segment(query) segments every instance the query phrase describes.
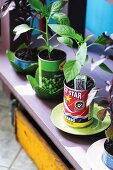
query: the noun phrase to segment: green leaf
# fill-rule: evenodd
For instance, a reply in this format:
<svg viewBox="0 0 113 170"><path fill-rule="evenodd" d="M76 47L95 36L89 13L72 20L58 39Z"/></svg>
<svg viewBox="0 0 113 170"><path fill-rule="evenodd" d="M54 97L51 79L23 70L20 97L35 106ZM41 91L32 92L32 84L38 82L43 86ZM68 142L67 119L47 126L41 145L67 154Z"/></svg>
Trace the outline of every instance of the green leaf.
<svg viewBox="0 0 113 170"><path fill-rule="evenodd" d="M39 47L38 48L39 51L47 50L47 47L45 46L41 46Z"/></svg>
<svg viewBox="0 0 113 170"><path fill-rule="evenodd" d="M14 61L15 53L9 50L6 50L6 54L8 57L10 61Z"/></svg>
<svg viewBox="0 0 113 170"><path fill-rule="evenodd" d="M45 17L45 18L49 18L50 14L49 8L45 5L43 5L42 12L42 18ZM50 9L51 9L51 8L50 7Z"/></svg>
<svg viewBox="0 0 113 170"><path fill-rule="evenodd" d="M54 47L50 45L48 48L48 52L51 53L54 48Z"/></svg>
<svg viewBox="0 0 113 170"><path fill-rule="evenodd" d="M103 63L99 65L100 68L105 71L109 73L112 73L113 75L113 72L108 66Z"/></svg>
<svg viewBox="0 0 113 170"><path fill-rule="evenodd" d="M112 140L113 142L113 124L111 124L106 131L106 137Z"/></svg>
<svg viewBox="0 0 113 170"><path fill-rule="evenodd" d="M59 12L64 6L67 2L68 1L63 1L59 0L54 2L53 1L51 8L50 16L54 14L55 13Z"/></svg>
<svg viewBox="0 0 113 170"><path fill-rule="evenodd" d="M106 116L107 110L106 108L102 109L97 112L97 118L102 121L103 121Z"/></svg>
<svg viewBox="0 0 113 170"><path fill-rule="evenodd" d="M49 24L49 27L55 32L59 35L61 36L65 36L71 38L80 42L80 43L84 41L83 40L82 36L75 32L75 31L72 27L65 25L53 24Z"/></svg>
<svg viewBox="0 0 113 170"><path fill-rule="evenodd" d="M88 36L87 36L84 41L85 42L89 41L94 35L93 34Z"/></svg>
<svg viewBox="0 0 113 170"><path fill-rule="evenodd" d="M24 43L22 43L17 49L19 50L27 48L27 45Z"/></svg>
<svg viewBox="0 0 113 170"><path fill-rule="evenodd" d="M98 66L105 71L113 74L113 71L105 64L103 63Z"/></svg>
<svg viewBox="0 0 113 170"><path fill-rule="evenodd" d="M66 25L70 25L69 19L66 14L62 13L56 13L51 17L59 24Z"/></svg>
<svg viewBox="0 0 113 170"><path fill-rule="evenodd" d="M87 62L89 58L88 53L86 56L86 61L84 62Z"/></svg>
<svg viewBox="0 0 113 170"><path fill-rule="evenodd" d="M70 38L66 37L58 37L57 39L60 43L68 46L71 47L73 46L73 42Z"/></svg>
<svg viewBox="0 0 113 170"><path fill-rule="evenodd" d="M11 63L13 67L18 73L22 73L23 71L24 70L15 63L13 62L15 61L10 60Z"/></svg>
<svg viewBox="0 0 113 170"><path fill-rule="evenodd" d="M78 43L83 43L83 39L82 35L81 35L76 32L75 33L75 34L73 38L75 39L73 40L80 42Z"/></svg>
<svg viewBox="0 0 113 170"><path fill-rule="evenodd" d="M31 73L32 74L33 72L34 74L38 66L38 60L37 63L34 63L29 66L25 69L22 70L26 71L24 72L30 74Z"/></svg>
<svg viewBox="0 0 113 170"><path fill-rule="evenodd" d="M29 0L30 5L31 3L32 8L36 10L38 12L42 12L43 8L43 3L39 0Z"/></svg>
<svg viewBox="0 0 113 170"><path fill-rule="evenodd" d="M85 64L87 56L87 48L86 43L85 43L81 45L77 53L76 54L76 60L80 62L82 66Z"/></svg>
<svg viewBox="0 0 113 170"><path fill-rule="evenodd" d="M38 83L39 81L39 68L37 68L35 74L35 78Z"/></svg>
<svg viewBox="0 0 113 170"><path fill-rule="evenodd" d="M31 27L30 27L26 24L23 24L16 26L13 31L15 33L17 34L15 35L19 35L28 31L32 29Z"/></svg>
<svg viewBox="0 0 113 170"><path fill-rule="evenodd" d="M49 24L49 27L55 32L59 35L62 36L64 36L72 38L75 36L75 32L74 29L69 26L56 24Z"/></svg>
<svg viewBox="0 0 113 170"><path fill-rule="evenodd" d="M67 83L72 80L79 74L80 74L81 69L81 65L78 61L74 60L70 60L66 62L63 69L64 71L64 75Z"/></svg>
<svg viewBox="0 0 113 170"><path fill-rule="evenodd" d="M27 79L31 85L33 89L37 86L37 82L35 78L30 75L27 75Z"/></svg>
<svg viewBox="0 0 113 170"><path fill-rule="evenodd" d="M45 40L43 41L45 42L46 41L43 36L44 35L40 35L36 38L39 39Z"/></svg>
<svg viewBox="0 0 113 170"><path fill-rule="evenodd" d="M112 41L108 39L107 39L102 35L98 37L94 42L94 43L99 44L105 46Z"/></svg>
<svg viewBox="0 0 113 170"><path fill-rule="evenodd" d="M89 106L93 100L95 96L98 91L99 90L95 87L91 89L88 95L87 102L86 101L86 106Z"/></svg>
<svg viewBox="0 0 113 170"><path fill-rule="evenodd" d="M102 64L106 59L105 57L103 58L102 58L94 62L93 60L93 63L91 65L91 71L92 71L98 66Z"/></svg>

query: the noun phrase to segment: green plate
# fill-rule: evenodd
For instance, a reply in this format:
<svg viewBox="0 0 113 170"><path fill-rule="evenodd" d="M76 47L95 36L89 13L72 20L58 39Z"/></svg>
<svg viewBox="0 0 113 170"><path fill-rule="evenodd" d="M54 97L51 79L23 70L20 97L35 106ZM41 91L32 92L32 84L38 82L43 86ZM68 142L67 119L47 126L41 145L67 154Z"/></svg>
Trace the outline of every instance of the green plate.
<svg viewBox="0 0 113 170"><path fill-rule="evenodd" d="M110 124L110 120L109 115L107 115L103 122L97 119L96 115L97 111L101 109L101 107L96 104L94 104L94 111L93 115L94 115L93 119L93 123L90 125L86 127L78 128L80 127L74 127L74 128L67 125L64 120L63 104L64 103L59 104L52 110L51 119L52 123L59 129L63 131L71 134L80 135L91 135L96 134L105 130Z"/></svg>

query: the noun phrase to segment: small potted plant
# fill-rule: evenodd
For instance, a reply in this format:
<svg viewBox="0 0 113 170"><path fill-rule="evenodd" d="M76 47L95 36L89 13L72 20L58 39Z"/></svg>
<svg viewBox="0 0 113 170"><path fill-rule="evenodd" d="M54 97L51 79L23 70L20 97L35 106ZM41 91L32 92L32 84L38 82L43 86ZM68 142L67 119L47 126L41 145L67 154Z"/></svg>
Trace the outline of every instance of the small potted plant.
<svg viewBox="0 0 113 170"><path fill-rule="evenodd" d="M70 126L75 127L83 127L87 126L93 122L93 104L92 100L94 97L97 91L94 80L92 78L85 74L81 74L81 71L85 64L88 59L88 48L93 45L96 44L106 45L111 40L106 39L103 35L99 36L93 43L87 46L87 41L93 36L91 35L89 36L84 39L83 39L82 35L78 34L72 27L64 25L53 24L49 24L50 28L57 33L60 37L57 38L59 42L72 48L76 58L72 60L68 60L65 64L63 68L65 78L64 89L64 119L66 123ZM93 66L98 66L98 65L103 69L109 72L113 73L103 62L104 60L103 58L98 61L94 63L93 62ZM73 47L73 41L77 42L78 48L77 53Z"/></svg>
<svg viewBox="0 0 113 170"><path fill-rule="evenodd" d="M110 81L106 81L106 86L105 90L107 93L106 95L107 97L101 95L101 97L99 97L99 100L98 105L102 106L104 108L100 110L99 110L97 114L98 119L102 121L104 120L107 114L109 114L110 118L111 122L110 120L110 125L105 132L106 138L105 142L104 143L104 151L102 157L102 159L104 163L108 168L113 169L113 79ZM112 34L109 36L108 37L105 33L104 35L104 39L105 38L108 40L110 40L110 43L107 44L105 48L105 51L108 51L109 49L113 49L113 34ZM113 59L113 56L109 55L106 55L107 59ZM102 94L104 94L103 92L102 90Z"/></svg>
<svg viewBox="0 0 113 170"><path fill-rule="evenodd" d="M35 75L35 78L31 76L27 75L28 80L33 88L36 92L37 95L43 98L50 99L57 98L57 99L62 97L63 91L63 82L64 78L63 69L62 69L64 64L66 60L66 53L63 51L59 49L57 49L58 45L59 44L52 45L51 41L56 35L57 34L50 35L49 33L49 29L50 29L48 25L50 21L51 18L55 20L58 24L64 24L69 25L69 20L67 16L64 13L60 12L62 8L63 8L67 1L58 0L54 2L47 7L48 6L43 5L41 1L40 0L34 1L36 0L29 0L29 2L32 8L41 14L41 17L45 19L45 25L46 29L45 32L40 30L37 31L40 31L42 34L36 38L38 39L42 39L44 43L44 45L39 47L38 49L40 50L38 57L38 68ZM35 28L30 28L33 29Z"/></svg>
<svg viewBox="0 0 113 170"><path fill-rule="evenodd" d="M103 121L107 114L109 114L111 122L110 121L110 125L105 132L106 136L106 139L104 143L104 151L102 157L102 159L105 164L108 168L113 169L113 78L110 83L110 81L106 81L106 86L105 90L107 91L108 95L105 95L108 97L105 97L101 96L99 101L98 104L98 105L103 107L102 109L98 111L97 116L99 120Z"/></svg>
<svg viewBox="0 0 113 170"><path fill-rule="evenodd" d="M29 73L30 74L34 73L36 71L38 64L38 58L37 56L38 52L37 48L34 48L32 44L32 38L31 40L32 35L32 31L28 29L30 28L25 25L28 23L32 25L30 26L32 26L36 17L36 16L35 12L31 9L27 0L21 1L23 0L17 1L19 2L10 0L5 2L2 8L2 13L4 17L8 12L17 8L18 6L19 10L19 15L17 19L16 17L16 21L19 21L17 22L22 24L21 25L19 28L17 27L14 28L14 32L19 29L18 33L14 38L15 41L21 34L21 32L26 32L24 38L25 39L22 44L21 43L15 52L8 50L7 49L6 53L12 65L13 65L17 72L19 72L27 74ZM28 32L25 31L27 30Z"/></svg>

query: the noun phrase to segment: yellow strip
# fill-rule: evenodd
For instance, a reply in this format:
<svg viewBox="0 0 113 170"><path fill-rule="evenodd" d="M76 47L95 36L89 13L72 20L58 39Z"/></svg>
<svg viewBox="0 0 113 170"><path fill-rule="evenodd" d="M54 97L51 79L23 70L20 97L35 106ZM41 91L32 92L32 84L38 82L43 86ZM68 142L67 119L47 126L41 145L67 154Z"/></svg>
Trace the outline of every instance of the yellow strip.
<svg viewBox="0 0 113 170"><path fill-rule="evenodd" d="M73 127L84 127L90 125L93 121L93 119L90 119L89 121L81 123L77 123L71 122L64 117L65 122L70 126Z"/></svg>

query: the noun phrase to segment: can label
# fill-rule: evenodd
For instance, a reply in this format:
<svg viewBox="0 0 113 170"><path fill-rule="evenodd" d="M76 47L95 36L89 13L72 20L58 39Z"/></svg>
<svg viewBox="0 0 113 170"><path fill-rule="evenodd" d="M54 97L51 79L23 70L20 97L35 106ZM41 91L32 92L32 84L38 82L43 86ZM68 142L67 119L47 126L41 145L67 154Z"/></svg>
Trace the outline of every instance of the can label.
<svg viewBox="0 0 113 170"><path fill-rule="evenodd" d="M64 79L63 69L62 68L65 63L65 59L64 59L57 61L52 61L52 62L50 61L39 59L39 87L44 89L48 90L50 94L51 94L57 91L63 87L63 83Z"/></svg>
<svg viewBox="0 0 113 170"><path fill-rule="evenodd" d="M68 87L65 84L64 87L64 118L65 120L69 125L76 126L77 123L77 126L81 126L82 125L78 125L82 123L84 127L85 126L89 124L89 121L91 124L92 116L90 112L92 112L90 106L86 107L86 104L89 92L91 91L89 90L78 90L72 89Z"/></svg>

